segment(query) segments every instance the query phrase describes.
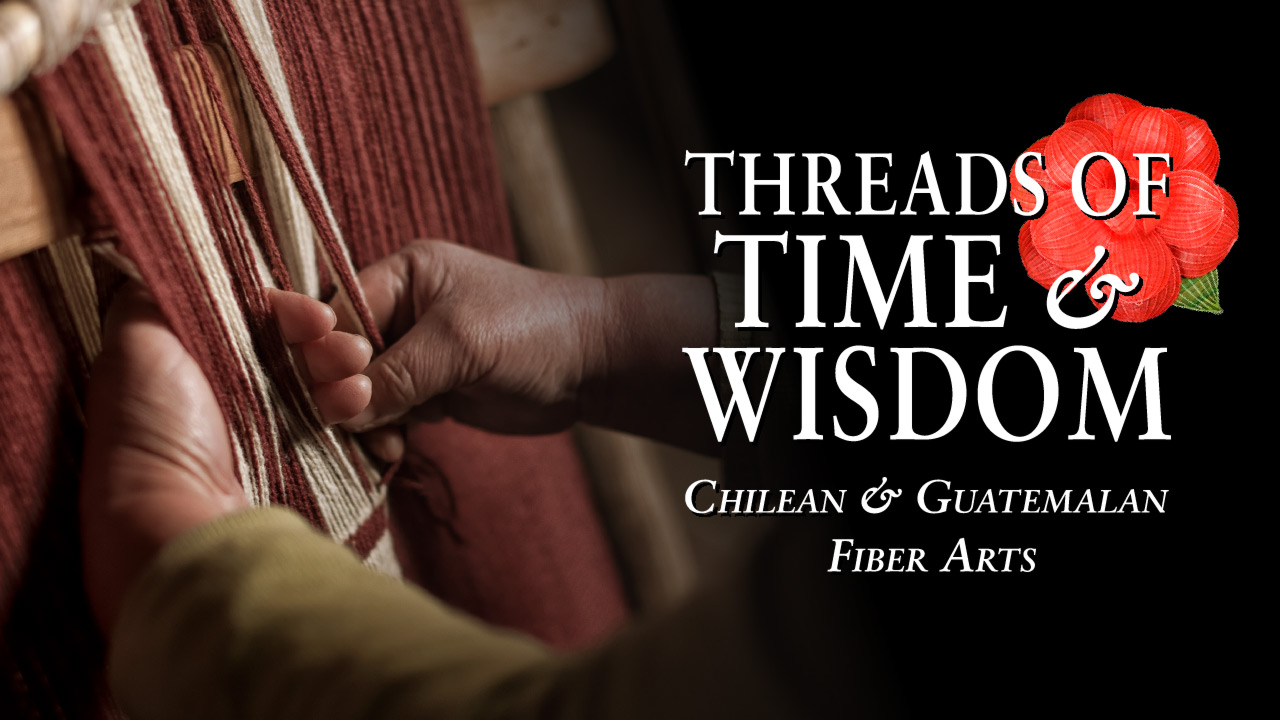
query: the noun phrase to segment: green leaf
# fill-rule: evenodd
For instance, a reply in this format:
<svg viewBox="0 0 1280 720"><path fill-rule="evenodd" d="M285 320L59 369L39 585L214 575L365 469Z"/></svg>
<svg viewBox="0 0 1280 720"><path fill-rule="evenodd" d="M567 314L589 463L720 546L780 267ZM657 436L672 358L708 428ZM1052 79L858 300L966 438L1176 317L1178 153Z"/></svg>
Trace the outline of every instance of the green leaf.
<svg viewBox="0 0 1280 720"><path fill-rule="evenodd" d="M1223 310L1220 303L1218 272L1216 268L1205 275L1194 278L1183 278L1180 292L1174 304L1178 307L1215 314L1222 314Z"/></svg>

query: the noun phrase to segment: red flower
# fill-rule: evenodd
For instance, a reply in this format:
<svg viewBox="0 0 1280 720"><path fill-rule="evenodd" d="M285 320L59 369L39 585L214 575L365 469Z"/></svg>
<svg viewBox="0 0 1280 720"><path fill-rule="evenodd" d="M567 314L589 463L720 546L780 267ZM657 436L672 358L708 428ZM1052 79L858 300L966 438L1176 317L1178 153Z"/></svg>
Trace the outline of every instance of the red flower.
<svg viewBox="0 0 1280 720"><path fill-rule="evenodd" d="M1109 256L1096 275L1111 273L1126 280L1132 271L1142 276L1139 292L1118 297L1114 318L1139 323L1162 313L1174 303L1181 288L1181 278L1205 275L1222 261L1238 238L1239 218L1233 197L1214 183L1220 158L1217 144L1206 122L1183 111L1152 108L1115 93L1090 97L1071 109L1063 126L1027 149L1044 155L1045 169L1031 159L1026 172L1046 190L1047 206L1041 217L1024 223L1019 236L1019 251L1030 278L1047 288L1066 270L1086 270L1094 258L1094 246L1103 245ZM1076 206L1070 189L1072 173L1079 159L1092 152L1107 152L1120 160L1129 174L1130 189L1124 208L1106 220L1089 217ZM1153 218L1136 218L1138 165L1132 153L1168 153L1171 160L1167 196L1158 189L1151 190ZM1084 180L1086 196L1094 210L1109 208L1116 193L1116 176L1106 161L1092 163ZM1034 197L1011 176L1011 198L1025 208L1034 207ZM1168 169L1160 161L1153 162L1152 178L1158 181Z"/></svg>

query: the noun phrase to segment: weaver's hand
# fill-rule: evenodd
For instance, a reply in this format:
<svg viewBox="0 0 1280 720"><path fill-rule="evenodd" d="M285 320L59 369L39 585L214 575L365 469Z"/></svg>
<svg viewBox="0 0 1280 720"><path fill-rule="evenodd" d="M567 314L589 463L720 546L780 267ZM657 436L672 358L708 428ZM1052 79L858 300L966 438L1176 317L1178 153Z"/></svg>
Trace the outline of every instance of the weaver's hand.
<svg viewBox="0 0 1280 720"><path fill-rule="evenodd" d="M403 452L403 442L393 425L415 420L435 421L446 417L492 432L530 434L560 431L581 420L704 448L709 426L681 346L712 346L717 338L714 296L709 278L692 276L637 276L605 280L537 271L453 244L423 240L369 266L358 274L374 319L390 346L365 371L373 384L370 406L344 426L358 432L378 429L368 436L370 450L390 461Z"/></svg>
<svg viewBox="0 0 1280 720"><path fill-rule="evenodd" d="M373 318L391 346L365 370L374 388L369 406L344 426L357 431L413 420L435 420L447 417L487 430L509 433L548 433L566 428L579 417L580 387L603 365L603 316L607 305L606 286L602 280L552 274L531 269L453 244L428 241L415 243L362 270L359 275Z"/></svg>
<svg viewBox="0 0 1280 720"><path fill-rule="evenodd" d="M125 593L136 575L166 542L198 525L248 505L236 475L227 427L210 385L141 286L132 283L121 290L107 315L103 351L94 366L88 389L86 442L81 493L81 522L85 583L91 606L101 627L109 632ZM312 395L322 415L332 422L348 418L367 404L370 386L367 378L357 375L371 355L367 340L333 331L335 316L329 306L301 295L272 291L272 305L283 332L312 383Z"/></svg>

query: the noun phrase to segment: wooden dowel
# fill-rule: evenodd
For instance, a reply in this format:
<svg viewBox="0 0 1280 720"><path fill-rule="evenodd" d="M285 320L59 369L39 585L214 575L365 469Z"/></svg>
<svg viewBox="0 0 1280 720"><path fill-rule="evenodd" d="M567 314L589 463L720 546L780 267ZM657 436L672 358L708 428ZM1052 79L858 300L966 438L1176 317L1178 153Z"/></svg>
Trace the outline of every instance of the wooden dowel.
<svg viewBox="0 0 1280 720"><path fill-rule="evenodd" d="M210 120L210 127L216 128L216 136L205 138L215 158L221 157L226 182L231 185L244 179L231 138L231 132L235 133L251 175L256 173L256 158L245 112L235 81L231 60L221 47L206 43L206 49L214 74L214 80L226 105L233 127L229 129L221 120L217 111L213 93L204 81L196 52L192 47L182 47L177 52L177 58L189 101Z"/></svg>
<svg viewBox="0 0 1280 720"><path fill-rule="evenodd" d="M489 106L530 92L540 92L578 79L600 65L614 53L614 40L606 11L600 0L464 0L463 4L477 58L483 94Z"/></svg>
<svg viewBox="0 0 1280 720"><path fill-rule="evenodd" d="M0 97L0 261L52 244L72 231L65 223L65 159L61 149L49 140L56 135L28 98ZM183 47L174 52L192 104L206 114L208 127L216 129L211 137L206 137L215 157L222 157L222 171L228 185L244 178L235 156L229 129L222 123L208 85L205 81L193 48ZM253 154L251 140L228 58L221 48L208 46L215 81L221 90L233 117L234 131L252 172Z"/></svg>
<svg viewBox="0 0 1280 720"><path fill-rule="evenodd" d="M50 244L65 235L62 189L65 185L60 170L66 170L60 150L51 139L47 124L30 98L0 98L0 261Z"/></svg>

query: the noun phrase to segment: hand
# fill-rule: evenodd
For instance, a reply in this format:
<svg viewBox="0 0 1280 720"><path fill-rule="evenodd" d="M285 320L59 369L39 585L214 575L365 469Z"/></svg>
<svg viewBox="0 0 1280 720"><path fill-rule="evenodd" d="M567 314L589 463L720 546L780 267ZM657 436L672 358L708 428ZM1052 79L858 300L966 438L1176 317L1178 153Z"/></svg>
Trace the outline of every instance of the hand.
<svg viewBox="0 0 1280 720"><path fill-rule="evenodd" d="M708 278L695 276L637 276L607 280L555 274L526 268L464 247L437 241L422 241L406 247L359 272L372 317L391 346L365 370L373 385L370 406L344 426L366 434L367 447L385 459L394 461L404 450L399 431L385 426L447 418L493 432L528 434L559 432L582 420L706 450L714 440L682 347L714 345L717 337L714 293Z"/></svg>
<svg viewBox="0 0 1280 720"><path fill-rule="evenodd" d="M136 576L165 543L195 526L249 506L237 477L226 424L209 383L141 286L131 282L120 291L107 316L103 350L94 366L88 389L86 442L80 502L86 590L99 626L109 632L126 592ZM327 305L298 294L271 291L270 299L280 326L311 386L312 397L322 417L331 422L351 417L367 404L370 386L366 377L356 375L368 362L371 347L363 338L333 331L335 316Z"/></svg>
<svg viewBox="0 0 1280 720"><path fill-rule="evenodd" d="M448 417L485 430L507 433L547 433L563 430L579 418L580 387L602 364L601 314L606 304L606 286L603 280L560 275L533 270L453 244L427 241L415 243L362 270L359 275L373 318L391 346L365 370L373 385L369 407L344 425L355 432L415 420L437 420Z"/></svg>

